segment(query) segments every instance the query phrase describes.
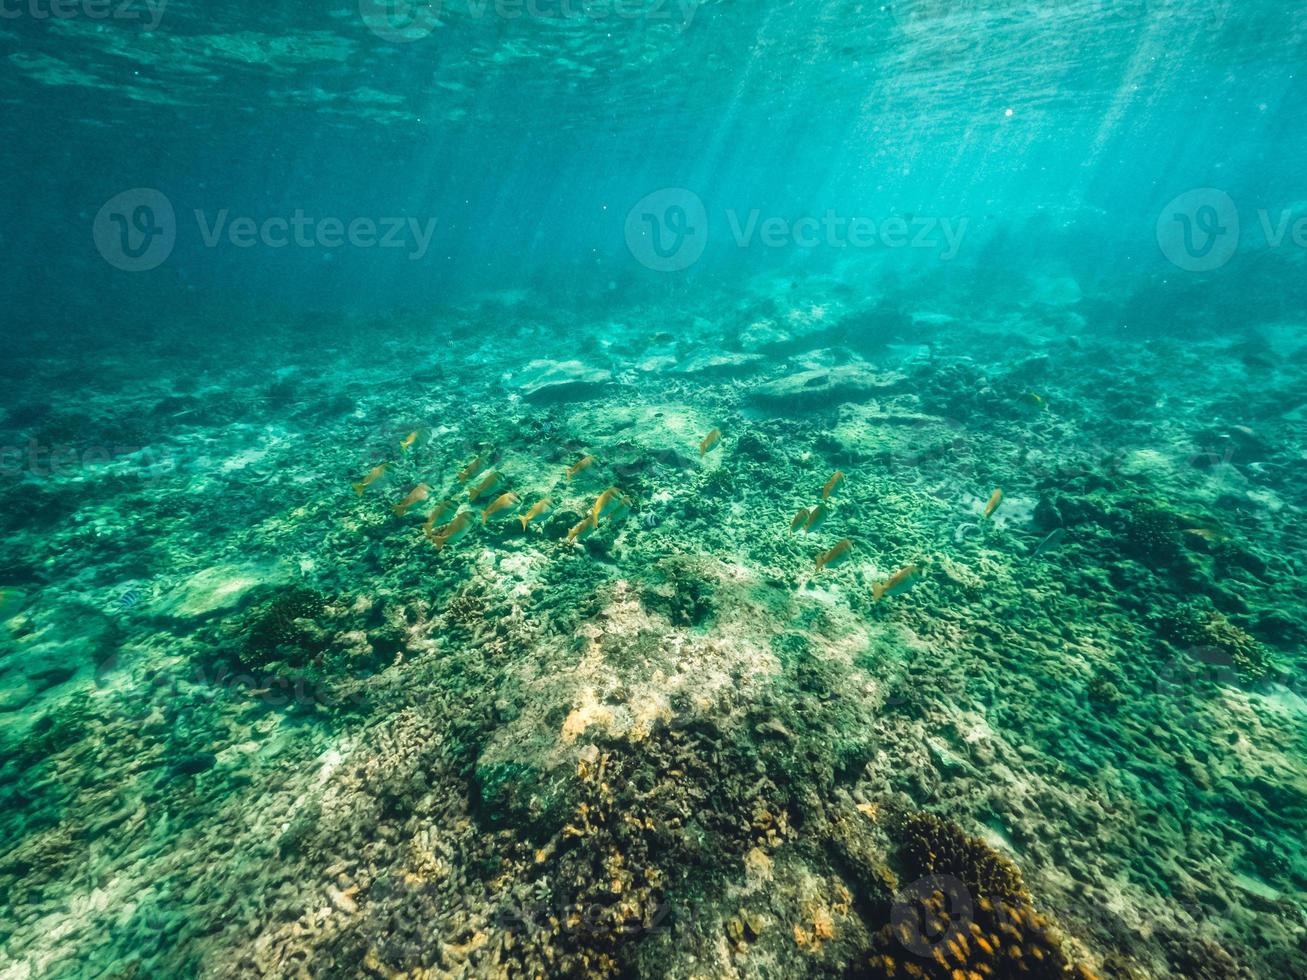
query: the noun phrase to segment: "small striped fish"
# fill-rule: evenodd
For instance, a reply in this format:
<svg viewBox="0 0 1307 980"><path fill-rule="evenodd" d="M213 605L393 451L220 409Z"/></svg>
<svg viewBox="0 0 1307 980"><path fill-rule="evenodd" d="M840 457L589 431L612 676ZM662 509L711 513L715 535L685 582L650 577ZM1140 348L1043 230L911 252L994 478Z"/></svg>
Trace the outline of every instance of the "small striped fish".
<svg viewBox="0 0 1307 980"><path fill-rule="evenodd" d="M121 611L125 611L131 609L142 601L143 597L142 593L137 590L128 590L119 596L115 601L114 605Z"/></svg>

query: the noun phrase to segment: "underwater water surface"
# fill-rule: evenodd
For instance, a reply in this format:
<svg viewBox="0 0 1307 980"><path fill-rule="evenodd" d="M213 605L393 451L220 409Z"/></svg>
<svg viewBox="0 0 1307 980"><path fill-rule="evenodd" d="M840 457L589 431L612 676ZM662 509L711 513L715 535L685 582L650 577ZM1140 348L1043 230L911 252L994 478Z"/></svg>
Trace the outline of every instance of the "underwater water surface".
<svg viewBox="0 0 1307 980"><path fill-rule="evenodd" d="M0 979L194 977L1287 978L1307 976L1307 8L1268 0L469 0L258 4L241 0L0 0Z"/></svg>

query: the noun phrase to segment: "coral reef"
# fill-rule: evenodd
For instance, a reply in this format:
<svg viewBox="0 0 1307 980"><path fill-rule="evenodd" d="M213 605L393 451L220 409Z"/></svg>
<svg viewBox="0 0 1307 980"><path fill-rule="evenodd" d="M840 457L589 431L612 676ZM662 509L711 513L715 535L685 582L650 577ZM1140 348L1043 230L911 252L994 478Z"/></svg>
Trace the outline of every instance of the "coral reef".
<svg viewBox="0 0 1307 980"><path fill-rule="evenodd" d="M988 898L992 903L1027 904L1029 898L1019 870L1013 863L978 838L968 836L956 823L927 812L914 811L905 814L896 826L908 872L912 876L947 875L959 879L977 899Z"/></svg>
<svg viewBox="0 0 1307 980"><path fill-rule="evenodd" d="M309 323L322 344L262 322L237 356L213 341L96 351L96 373L55 352L45 368L80 379L77 398L14 372L5 432L80 440L84 431L145 441L156 451L0 486L0 587L24 595L0 625L3 953L16 975L263 976L1122 976L1300 976L1300 897L1307 892L1301 771L1302 565L1300 422L1247 387L1242 356L1201 338L1181 347L1069 332L1063 306L937 311L938 295L865 303L848 284L815 277L780 290L756 284L669 323L663 306L565 324L575 348L528 369L528 353L564 327L554 310L497 301L389 322L381 361L369 319ZM459 472L483 454L526 504L549 495L555 508L529 524L491 522L438 552L422 532L423 508L392 510L420 482L466 506ZM564 539L609 485L633 497L632 513L570 544ZM930 568L915 590L873 602L873 585L912 562ZM789 530L838 468L845 473L818 528ZM1287 380L1307 371L1291 331L1268 332ZM855 559L818 572L813 559L848 537ZM360 497L349 486L384 460L389 470ZM432 355L432 316L459 350ZM698 445L716 427L722 442L701 457Z"/></svg>

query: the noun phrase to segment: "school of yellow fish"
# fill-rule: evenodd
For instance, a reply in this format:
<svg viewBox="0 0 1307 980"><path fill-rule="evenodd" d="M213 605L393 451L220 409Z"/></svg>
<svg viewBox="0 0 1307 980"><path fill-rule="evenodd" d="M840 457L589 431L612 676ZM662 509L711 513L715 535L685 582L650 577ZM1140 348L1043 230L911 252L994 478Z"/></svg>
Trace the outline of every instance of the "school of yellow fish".
<svg viewBox="0 0 1307 980"><path fill-rule="evenodd" d="M485 497L490 501L479 511L461 508L451 496L436 501L423 520L422 532L438 551L462 539L479 524L484 528L494 520L515 517L525 534L533 522L549 514L554 508L553 498L547 494L536 496L530 506L520 511L524 498L510 489L498 493L504 478L487 456L477 456L458 473L455 480L465 489L470 507ZM597 496L580 521L570 528L563 540L572 545L598 529L605 520L611 523L625 517L633 509L632 499L617 486L610 486ZM836 492L846 483L847 474L837 469L820 490L820 500L811 507L800 508L791 521L789 530L807 535L820 528L831 512ZM911 562L872 584L873 603L909 591L924 575L923 567ZM854 558L854 543L846 537L814 557L815 572L836 569ZM392 509L396 516L403 519L413 507L431 498L431 484L419 481ZM385 477L391 463L383 461L351 486L359 497ZM563 471L563 483L569 486L599 461L593 454L585 454ZM715 427L698 443L701 458L722 445L722 431ZM1003 491L996 488L984 507L981 520L988 521L1003 500ZM400 449L407 454L420 438L420 431L413 431L400 442ZM1034 395L1031 401L1043 407L1043 399Z"/></svg>
<svg viewBox="0 0 1307 980"><path fill-rule="evenodd" d="M525 534L533 522L553 511L553 498L547 495L540 496L522 512L516 513L523 498L511 489L499 493L504 478L487 456L477 456L457 474L456 480L465 490L470 507L483 500L490 501L479 511L461 508L452 496L437 500L427 513L421 531L439 551L463 538L479 524L484 527L497 520L515 516ZM623 518L633 507L632 499L616 486L610 486L587 508L586 517L569 531L564 540L572 543L594 531L605 521L612 522ZM431 483L419 482L391 508L396 517L404 518L412 508L431 498ZM387 461L377 465L351 487L360 498L387 476L391 463ZM570 484L597 462L595 455L586 454L564 471L564 482ZM408 453L421 437L421 430L415 430L400 441L399 448ZM700 447L703 453L721 434L715 431Z"/></svg>

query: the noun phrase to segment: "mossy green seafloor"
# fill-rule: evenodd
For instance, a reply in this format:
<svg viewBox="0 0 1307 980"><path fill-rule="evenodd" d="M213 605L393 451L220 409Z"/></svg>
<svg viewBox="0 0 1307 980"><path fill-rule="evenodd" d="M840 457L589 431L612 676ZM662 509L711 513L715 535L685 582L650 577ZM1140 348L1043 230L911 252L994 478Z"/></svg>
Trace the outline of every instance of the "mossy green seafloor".
<svg viewBox="0 0 1307 980"><path fill-rule="evenodd" d="M96 372L52 359L15 363L5 437L45 445L124 447L108 461L4 482L0 579L28 597L0 640L3 722L0 977L90 976L901 975L1017 963L1004 947L944 965L893 936L895 895L936 873L967 883L984 938L1016 928L1051 976L1288 976L1302 972L1307 790L1302 699L1304 420L1287 392L1301 391L1307 356L1292 332L1264 329L1276 368L1215 337L1181 344L1067 338L1056 310L969 322L861 309L848 293L812 280L800 291L727 298L673 335L655 312L631 312L623 330L568 323L573 348L542 367L518 339L557 326L555 313L523 306L446 312L396 327L382 346L363 322L309 344L278 331L240 359L180 341L150 351L96 351ZM390 508L422 479L437 497L463 492L454 475L484 452L525 506L548 492L556 508L527 529L505 520L437 552L421 533L423 507L399 519ZM635 511L571 547L561 540L610 483L632 495ZM824 524L809 535L788 530L837 467L847 473ZM873 604L871 585L912 561L926 572L914 590ZM812 560L847 537L854 560L818 574ZM460 357L430 353L432 326L459 336ZM357 498L349 484L386 459L388 477ZM599 462L568 484L563 470L589 451ZM85 371L76 393L38 380ZM714 426L725 438L701 459L697 442ZM1035 558L1037 544L1060 526L1061 545ZM980 512L995 487L1006 497L989 520Z"/></svg>

